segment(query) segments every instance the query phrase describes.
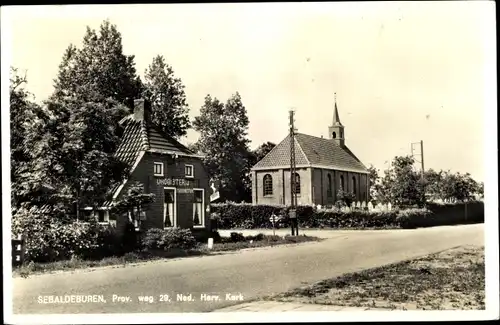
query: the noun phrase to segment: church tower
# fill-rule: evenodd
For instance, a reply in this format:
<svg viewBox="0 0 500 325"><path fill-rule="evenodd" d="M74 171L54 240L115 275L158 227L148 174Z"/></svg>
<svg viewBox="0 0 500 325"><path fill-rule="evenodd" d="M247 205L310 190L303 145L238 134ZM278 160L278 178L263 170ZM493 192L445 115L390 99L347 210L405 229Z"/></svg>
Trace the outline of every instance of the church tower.
<svg viewBox="0 0 500 325"><path fill-rule="evenodd" d="M341 124L338 111L336 98L336 94L335 92L335 97L334 112L333 121L332 125L328 128L329 132L329 138L337 142L340 146L344 146L345 143L344 126Z"/></svg>

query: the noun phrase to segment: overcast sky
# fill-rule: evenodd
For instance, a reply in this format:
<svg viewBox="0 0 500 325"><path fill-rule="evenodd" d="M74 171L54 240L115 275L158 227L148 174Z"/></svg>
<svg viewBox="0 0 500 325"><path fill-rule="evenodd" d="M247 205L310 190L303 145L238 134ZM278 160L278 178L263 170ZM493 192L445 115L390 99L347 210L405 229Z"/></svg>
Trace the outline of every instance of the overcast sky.
<svg viewBox="0 0 500 325"><path fill-rule="evenodd" d="M486 85L486 73L494 68L494 35L495 29L494 2L461 2L376 3L200 4L178 5L58 6L12 8L8 16L2 16L2 33L11 34L10 65L28 71L28 88L40 103L49 96L64 51L71 42L80 48L87 25L97 30L105 18L116 24L122 35L125 54L135 54L136 67L141 77L154 56L162 54L185 84L191 117L196 117L207 93L224 101L235 91L240 92L250 120L249 135L253 148L266 141L279 142L287 135L288 109L296 108L296 125L300 133L326 137L333 115L334 95L336 91L341 122L345 125L346 143L365 165L373 164L381 169L387 168L386 160L410 153L410 143L424 140L425 168L444 169L471 173L477 180L485 180L485 120L497 107L490 102L496 98L496 85ZM195 142L197 133L191 130L184 142ZM1 42L9 47L8 39ZM487 98L488 87L491 95Z"/></svg>

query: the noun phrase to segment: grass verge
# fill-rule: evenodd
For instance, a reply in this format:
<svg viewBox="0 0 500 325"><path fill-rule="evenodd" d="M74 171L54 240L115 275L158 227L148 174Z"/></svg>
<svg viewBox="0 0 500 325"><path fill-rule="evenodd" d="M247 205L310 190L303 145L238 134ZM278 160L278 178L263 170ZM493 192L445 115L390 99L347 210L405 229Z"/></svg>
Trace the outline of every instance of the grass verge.
<svg viewBox="0 0 500 325"><path fill-rule="evenodd" d="M189 250L184 250L178 249L165 251L161 250L150 251L132 252L118 257L114 256L105 258L100 260L84 260L76 258L48 263L29 263L13 269L13 277L28 277L29 275L53 272L58 271L69 271L79 269L123 265L164 259L195 256L209 255L222 252L233 251L249 248L266 247L297 243L301 243L322 240L316 237L300 235L302 236L262 236L262 240L247 240L235 242L226 242L214 244L211 250L208 249L206 244L202 245L195 249Z"/></svg>
<svg viewBox="0 0 500 325"><path fill-rule="evenodd" d="M465 246L449 250L417 259L354 273L348 274L267 298L267 300L345 306L353 307L382 308L393 310L485 310L485 280L484 247Z"/></svg>

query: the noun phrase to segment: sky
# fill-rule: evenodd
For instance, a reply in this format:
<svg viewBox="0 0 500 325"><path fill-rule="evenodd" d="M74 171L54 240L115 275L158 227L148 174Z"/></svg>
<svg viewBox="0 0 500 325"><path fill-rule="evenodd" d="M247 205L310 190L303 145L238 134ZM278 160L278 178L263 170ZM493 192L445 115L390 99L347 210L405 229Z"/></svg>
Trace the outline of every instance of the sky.
<svg viewBox="0 0 500 325"><path fill-rule="evenodd" d="M492 135L492 117L496 126L496 80L491 78L495 65L495 2L475 1L449 2L298 3L208 4L56 6L33 6L2 8L2 43L9 51L2 49L2 63L27 71L28 87L39 103L50 95L64 50L72 43L80 48L87 25L95 29L107 18L122 33L124 54L135 55L136 68L141 78L154 56L162 54L184 84L191 117L197 116L207 93L225 102L235 91L240 93L250 121L248 133L252 149L267 141L278 143L287 136L288 128L288 111L295 108L297 132L327 137L333 114L335 92L341 121L345 128L346 144L366 166L372 164L383 171L395 156L411 154L411 143L423 141L425 169L442 169L471 174L476 180L485 181L487 153L497 152L496 148L486 148L485 144ZM191 129L183 143L193 143L199 135Z"/></svg>

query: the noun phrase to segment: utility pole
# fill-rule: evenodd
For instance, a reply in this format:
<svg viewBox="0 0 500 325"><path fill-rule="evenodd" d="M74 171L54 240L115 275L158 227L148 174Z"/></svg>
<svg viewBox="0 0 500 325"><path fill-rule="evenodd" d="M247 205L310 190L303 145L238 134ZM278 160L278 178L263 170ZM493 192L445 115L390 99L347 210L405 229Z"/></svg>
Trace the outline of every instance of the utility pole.
<svg viewBox="0 0 500 325"><path fill-rule="evenodd" d="M297 199L296 186L296 176L295 178L296 170L295 145L295 137L294 116L295 111L291 110L289 112L290 142L290 164L291 196L291 203L289 213L290 220L291 226L291 232L292 236L298 235L298 224L296 212Z"/></svg>
<svg viewBox="0 0 500 325"><path fill-rule="evenodd" d="M423 140L422 140L419 142L411 143L411 147L412 157L414 157L416 155L420 155L421 157L421 161L419 161L415 159L415 161L421 163L421 177L423 189L424 202L424 204L426 200L425 191L425 178L424 159ZM420 144L420 154L414 154L414 145L417 145Z"/></svg>

